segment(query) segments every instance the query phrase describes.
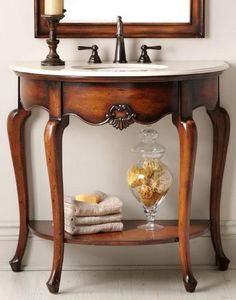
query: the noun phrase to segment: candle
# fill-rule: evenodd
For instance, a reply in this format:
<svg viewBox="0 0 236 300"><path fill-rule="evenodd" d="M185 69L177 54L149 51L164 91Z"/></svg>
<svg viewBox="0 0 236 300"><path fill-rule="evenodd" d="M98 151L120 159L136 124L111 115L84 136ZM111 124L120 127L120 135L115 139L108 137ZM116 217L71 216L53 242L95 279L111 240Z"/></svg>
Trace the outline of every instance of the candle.
<svg viewBox="0 0 236 300"><path fill-rule="evenodd" d="M48 15L59 15L63 13L64 5L64 0L45 0L45 14Z"/></svg>

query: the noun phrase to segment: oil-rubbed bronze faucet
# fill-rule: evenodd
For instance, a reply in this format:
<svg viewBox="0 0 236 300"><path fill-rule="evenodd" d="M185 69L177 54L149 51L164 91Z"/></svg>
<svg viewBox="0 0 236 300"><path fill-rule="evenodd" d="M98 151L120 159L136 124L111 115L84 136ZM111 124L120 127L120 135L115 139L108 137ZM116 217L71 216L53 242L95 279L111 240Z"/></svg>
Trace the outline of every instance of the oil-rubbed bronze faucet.
<svg viewBox="0 0 236 300"><path fill-rule="evenodd" d="M152 46L142 45L141 48L142 51L140 56L137 62L140 63L151 63L151 60L147 52L148 49L159 50L163 49L162 48L161 46Z"/></svg>
<svg viewBox="0 0 236 300"><path fill-rule="evenodd" d="M123 24L122 19L119 15L117 18L117 25L116 42L115 57L113 62L116 63L127 63L125 49L124 39L123 30Z"/></svg>
<svg viewBox="0 0 236 300"><path fill-rule="evenodd" d="M94 64L101 63L102 63L102 62L98 54L98 49L99 49L97 45L93 45L91 46L78 46L78 50L87 50L91 49L92 51L92 53L88 61L88 63Z"/></svg>

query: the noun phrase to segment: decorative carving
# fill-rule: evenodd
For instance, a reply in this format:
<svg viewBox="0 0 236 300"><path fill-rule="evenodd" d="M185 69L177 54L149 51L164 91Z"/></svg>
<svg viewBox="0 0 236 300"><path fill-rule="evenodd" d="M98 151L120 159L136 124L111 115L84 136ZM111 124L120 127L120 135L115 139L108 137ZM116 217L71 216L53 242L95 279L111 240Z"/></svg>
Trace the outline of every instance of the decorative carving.
<svg viewBox="0 0 236 300"><path fill-rule="evenodd" d="M129 105L124 104L121 104L117 105L113 105L110 109L109 113L106 115L107 119L105 123L108 123L117 129L118 129L122 130L126 128L131 124L135 122L135 118L136 116Z"/></svg>

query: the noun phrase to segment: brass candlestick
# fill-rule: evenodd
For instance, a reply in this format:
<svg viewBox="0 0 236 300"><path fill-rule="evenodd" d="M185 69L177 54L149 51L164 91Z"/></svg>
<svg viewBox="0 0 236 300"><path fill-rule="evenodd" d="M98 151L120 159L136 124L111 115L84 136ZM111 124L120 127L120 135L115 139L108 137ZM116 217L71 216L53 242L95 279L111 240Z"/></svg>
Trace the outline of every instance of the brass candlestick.
<svg viewBox="0 0 236 300"><path fill-rule="evenodd" d="M47 39L47 43L49 47L50 51L45 60L44 59L41 63L42 66L54 66L65 65L65 62L61 60L56 50L60 40L56 39L56 29L60 21L60 20L64 18L64 14L65 10L64 9L63 14L55 15L42 15L42 17L46 19L49 29L49 39Z"/></svg>

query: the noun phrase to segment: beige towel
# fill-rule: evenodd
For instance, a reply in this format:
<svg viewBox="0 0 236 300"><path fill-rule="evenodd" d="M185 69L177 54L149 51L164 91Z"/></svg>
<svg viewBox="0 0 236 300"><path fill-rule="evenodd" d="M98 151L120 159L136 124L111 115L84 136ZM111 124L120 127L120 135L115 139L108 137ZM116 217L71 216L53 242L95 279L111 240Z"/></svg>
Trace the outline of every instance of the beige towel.
<svg viewBox="0 0 236 300"><path fill-rule="evenodd" d="M65 224L65 231L72 235L87 234L93 234L101 232L111 232L122 231L123 229L123 223L121 222L113 222L115 223L100 224L96 225L84 226L69 226Z"/></svg>
<svg viewBox="0 0 236 300"><path fill-rule="evenodd" d="M92 225L108 223L115 222L120 222L122 219L122 214L117 214L102 216L83 217L76 217L68 216L66 212L65 213L65 224L69 226L86 225Z"/></svg>
<svg viewBox="0 0 236 300"><path fill-rule="evenodd" d="M87 215L88 217L95 216L102 216L116 214L121 213L123 204L121 200L117 197L113 196L108 196L98 204L87 203L85 202L81 202L74 200L74 197L66 196L64 200L64 205L65 215L72 217L82 216L86 217Z"/></svg>

